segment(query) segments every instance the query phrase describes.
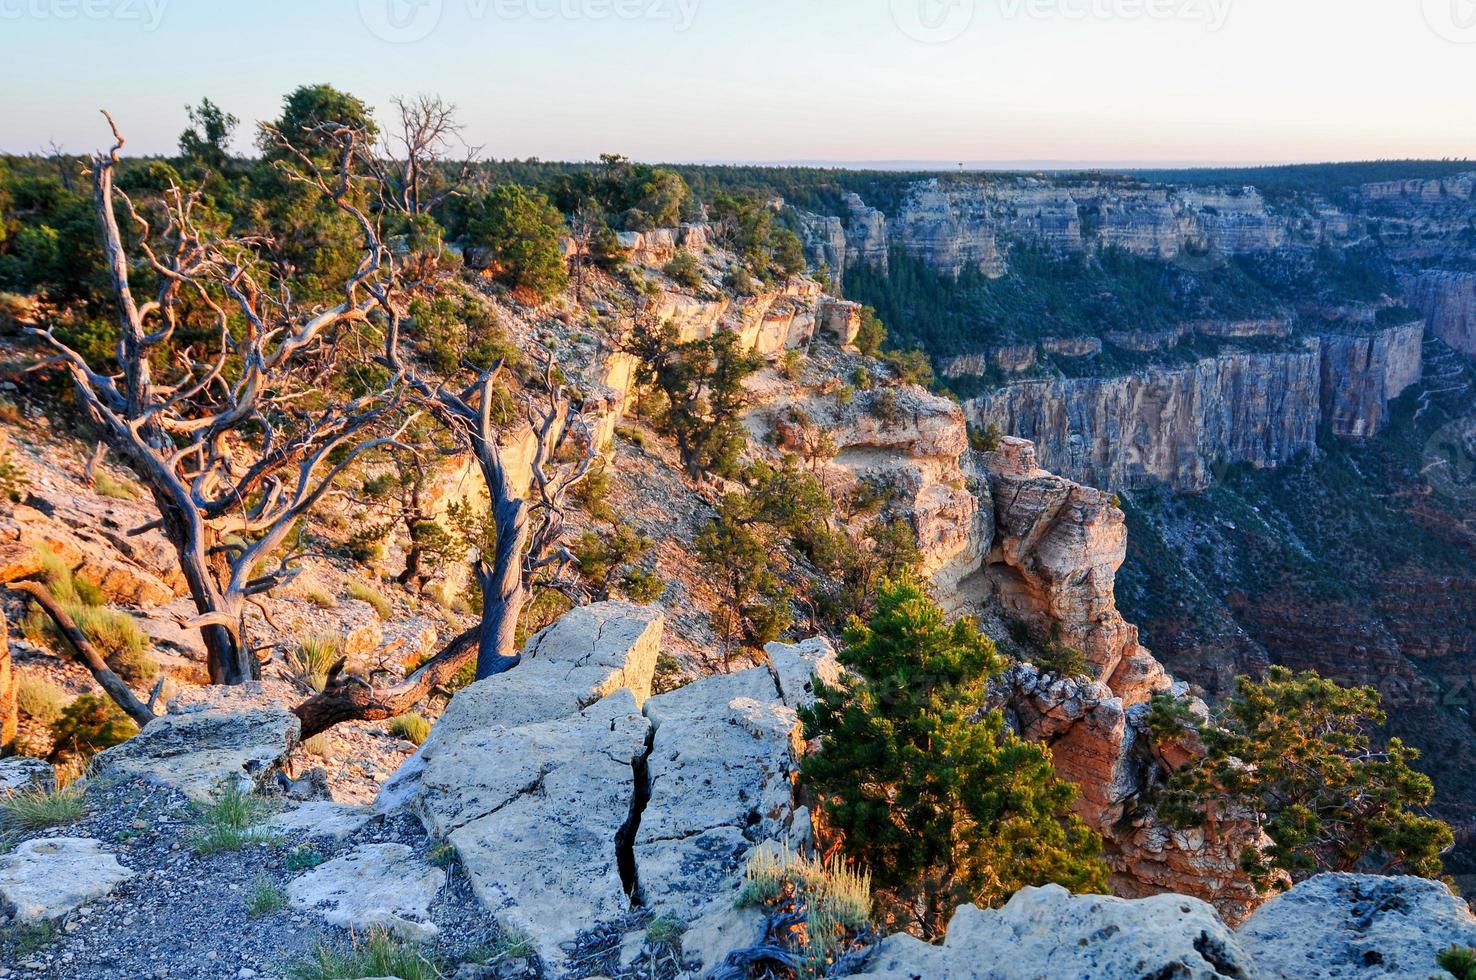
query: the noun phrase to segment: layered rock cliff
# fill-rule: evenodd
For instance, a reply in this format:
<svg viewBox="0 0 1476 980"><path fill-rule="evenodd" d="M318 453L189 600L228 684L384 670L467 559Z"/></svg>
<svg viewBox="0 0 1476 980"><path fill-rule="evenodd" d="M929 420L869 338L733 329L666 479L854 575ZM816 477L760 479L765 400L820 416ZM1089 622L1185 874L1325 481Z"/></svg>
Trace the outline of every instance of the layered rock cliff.
<svg viewBox="0 0 1476 980"><path fill-rule="evenodd" d="M1170 260L1188 252L1233 255L1276 249L1297 240L1321 240L1329 224L1272 212L1256 188L1200 189L1163 187L1129 182L1067 181L1022 178L930 179L914 183L894 216L886 217L867 207L856 194L847 196L847 219L803 214L800 226L814 255L824 255L834 268L842 255L847 263L880 261L892 246L926 260L935 270L955 276L967 268L995 278L1008 270L1008 245L1015 241L1066 253L1093 252L1113 247L1141 256Z"/></svg>
<svg viewBox="0 0 1476 980"><path fill-rule="evenodd" d="M1416 322L1370 331L1305 338L1297 349L1267 352L1230 349L1183 367L1157 366L1118 376L1021 381L997 387L965 403L970 421L1035 441L1044 465L1083 482L1113 490L1160 485L1191 491L1208 487L1216 464L1246 462L1261 468L1274 467L1315 448L1319 424L1326 424L1334 434L1364 438L1383 426L1389 404L1421 375L1423 326Z"/></svg>
<svg viewBox="0 0 1476 980"><path fill-rule="evenodd" d="M1468 354L1476 354L1476 273L1438 270L1431 270L1405 277L1404 284L1410 302L1425 314L1430 333L1453 348Z"/></svg>

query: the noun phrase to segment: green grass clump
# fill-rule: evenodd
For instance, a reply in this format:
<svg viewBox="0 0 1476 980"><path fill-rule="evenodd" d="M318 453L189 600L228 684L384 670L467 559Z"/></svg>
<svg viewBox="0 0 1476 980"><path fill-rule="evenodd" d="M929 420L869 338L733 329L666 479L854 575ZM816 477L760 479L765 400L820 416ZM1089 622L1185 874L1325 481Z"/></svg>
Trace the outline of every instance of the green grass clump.
<svg viewBox="0 0 1476 980"><path fill-rule="evenodd" d="M482 966L494 966L532 958L536 952L534 944L527 937L511 932L502 932L495 941L479 948L468 955L467 961Z"/></svg>
<svg viewBox="0 0 1476 980"><path fill-rule="evenodd" d="M18 503L24 499L30 482L25 473L14 460L8 447L0 445L0 500L7 500L13 503Z"/></svg>
<svg viewBox="0 0 1476 980"><path fill-rule="evenodd" d="M11 952L17 960L23 959L43 949L56 938L57 932L55 925L49 921L44 921L14 925L4 930L0 935L9 943Z"/></svg>
<svg viewBox="0 0 1476 980"><path fill-rule="evenodd" d="M140 682L152 681L160 672L159 664L150 655L148 637L133 617L123 611L106 608L106 596L96 584L77 574L56 554L41 550L42 580L63 609L113 669L126 680ZM39 608L33 608L20 625L24 636L33 642L58 646L65 643L51 618Z"/></svg>
<svg viewBox="0 0 1476 980"><path fill-rule="evenodd" d="M392 619L394 614L393 608L388 599L377 591L365 584L357 581L350 581L347 591L350 598L366 602L373 607L381 621L388 621Z"/></svg>
<svg viewBox="0 0 1476 980"><path fill-rule="evenodd" d="M422 745L429 735L432 727L431 722L417 712L393 718L388 722L387 729L390 734L408 741L417 746Z"/></svg>
<svg viewBox="0 0 1476 980"><path fill-rule="evenodd" d="M304 845L295 848L287 854L284 860L284 865L289 872L298 872L314 868L325 862L328 858L308 846Z"/></svg>
<svg viewBox="0 0 1476 980"><path fill-rule="evenodd" d="M454 864L458 857L458 853L453 845L448 840L435 842L428 850L426 858L429 863L437 867L448 868Z"/></svg>
<svg viewBox="0 0 1476 980"><path fill-rule="evenodd" d="M317 587L306 587L301 590L300 596L318 608L327 609L337 608L338 602L329 592Z"/></svg>
<svg viewBox="0 0 1476 980"><path fill-rule="evenodd" d="M401 980L439 980L443 975L435 963L415 943L399 940L384 930L373 930L364 936L355 938L348 949L337 948L321 942L311 956L290 966L287 974L295 980L356 980L367 977L395 977Z"/></svg>
<svg viewBox="0 0 1476 980"><path fill-rule="evenodd" d="M676 944L686 930L686 924L680 920L669 916L658 916L647 925L646 934L646 941L654 946L671 946Z"/></svg>
<svg viewBox="0 0 1476 980"><path fill-rule="evenodd" d="M1437 959L1438 966L1458 980L1476 980L1476 949L1459 946L1452 946L1439 953Z"/></svg>
<svg viewBox="0 0 1476 980"><path fill-rule="evenodd" d="M303 639L295 649L286 654L285 663L295 679L316 692L321 692L325 686L329 670L340 657L341 637L331 634L317 634Z"/></svg>
<svg viewBox="0 0 1476 980"><path fill-rule="evenodd" d="M288 900L286 893L269 878L262 876L254 880L250 888L245 905L248 914L254 917L269 915L287 908Z"/></svg>
<svg viewBox="0 0 1476 980"><path fill-rule="evenodd" d="M117 479L99 468L95 475L93 487L96 493L107 498L123 500L135 500L140 496L137 486L130 481Z"/></svg>
<svg viewBox="0 0 1476 980"><path fill-rule="evenodd" d="M855 935L869 928L872 903L870 874L847 868L840 859L828 863L798 856L786 847L764 846L756 851L745 868L745 881L737 905L772 907L788 905L804 911L806 925L799 953L802 961L801 980L823 976Z"/></svg>
<svg viewBox="0 0 1476 980"><path fill-rule="evenodd" d="M68 700L68 695L60 686L43 677L23 675L18 680L17 700L20 713L38 723L49 727L61 717Z"/></svg>
<svg viewBox="0 0 1476 980"><path fill-rule="evenodd" d="M0 829L8 831L31 831L76 823L84 817L86 810L82 794L71 787L51 791L35 789L9 795L0 800Z"/></svg>
<svg viewBox="0 0 1476 980"><path fill-rule="evenodd" d="M237 851L250 844L267 843L273 839L258 827L266 815L267 807L259 797L242 792L237 786L230 786L218 792L210 803L198 806L195 827L191 836L191 845L197 855L203 856L223 852Z"/></svg>

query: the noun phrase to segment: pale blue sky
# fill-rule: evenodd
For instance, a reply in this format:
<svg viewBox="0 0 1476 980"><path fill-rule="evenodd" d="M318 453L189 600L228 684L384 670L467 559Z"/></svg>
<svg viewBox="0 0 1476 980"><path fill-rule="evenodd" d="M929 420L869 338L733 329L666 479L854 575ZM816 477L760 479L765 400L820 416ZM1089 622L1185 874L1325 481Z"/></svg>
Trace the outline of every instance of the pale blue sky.
<svg viewBox="0 0 1476 980"><path fill-rule="evenodd" d="M1476 155L1476 0L235 0L0 0L0 150L40 150L52 139L74 152L96 148L106 137L96 108L110 108L137 152L171 151L185 121L183 106L205 94L246 121L273 117L285 91L302 82L332 82L381 108L397 93L437 92L460 105L471 139L491 155L586 159L608 149L651 160L1201 161L1252 162Z"/></svg>

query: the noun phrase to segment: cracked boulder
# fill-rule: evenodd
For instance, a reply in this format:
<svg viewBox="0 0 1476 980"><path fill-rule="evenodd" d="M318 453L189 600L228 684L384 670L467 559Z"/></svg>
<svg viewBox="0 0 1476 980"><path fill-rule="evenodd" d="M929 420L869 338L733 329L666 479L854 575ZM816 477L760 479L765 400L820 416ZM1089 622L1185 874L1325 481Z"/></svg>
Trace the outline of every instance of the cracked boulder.
<svg viewBox="0 0 1476 980"><path fill-rule="evenodd" d="M834 682L840 670L830 643L821 639L794 645L769 644L770 667L701 679L677 690L651 698L645 709L653 729L652 748L646 763L649 795L635 839L634 857L642 898L658 912L692 923L717 908L729 916L735 889L751 850L760 842L809 837L808 811L795 812L794 779L803 749L796 708L812 699L814 675Z"/></svg>
<svg viewBox="0 0 1476 980"><path fill-rule="evenodd" d="M622 689L584 710L553 721L506 727L489 718L484 728L426 744L415 807L430 833L447 838L458 852L478 899L506 926L532 940L547 963L561 963L581 932L626 915L629 906L617 840L624 833L635 802L635 773L646 752L649 726L630 691Z"/></svg>
<svg viewBox="0 0 1476 980"><path fill-rule="evenodd" d="M288 708L266 695L258 682L234 687L214 686L188 689L169 703L169 713L148 723L136 736L95 756L93 773L140 777L177 790L198 801L208 800L223 788L234 785L245 793L253 790L279 771L283 760L298 738L301 724Z"/></svg>
<svg viewBox="0 0 1476 980"><path fill-rule="evenodd" d="M1252 960L1210 905L1196 899L1168 894L1134 901L1097 895L1074 896L1058 885L1022 888L1001 910L983 910L965 905L956 911L943 946L932 946L908 935L893 935L883 941L866 975L891 980L1044 980L1068 977L1089 977L1093 980L1141 980L1148 977L1215 980L1231 977L1249 980L1261 976Z"/></svg>
<svg viewBox="0 0 1476 980"><path fill-rule="evenodd" d="M483 732L491 726L510 727L557 720L577 713L617 690L629 690L638 710L649 697L665 620L659 608L607 601L573 610L527 641L519 666L507 672L478 682L457 693L419 751L382 788L375 806L385 811L414 801L428 756L461 742L467 735Z"/></svg>
<svg viewBox="0 0 1476 980"><path fill-rule="evenodd" d="M54 920L93 900L106 895L134 873L120 864L112 853L103 850L99 841L88 838L45 838L25 841L9 854L0 856L0 911L17 922L30 923Z"/></svg>
<svg viewBox="0 0 1476 980"><path fill-rule="evenodd" d="M290 907L300 911L314 911L329 924L358 931L373 928L383 928L407 939L426 940L435 936L438 930L429 920L429 906L445 882L445 872L416 858L408 846L395 843L365 844L342 857L329 861L287 884Z"/></svg>
<svg viewBox="0 0 1476 980"><path fill-rule="evenodd" d="M1436 954L1453 945L1476 947L1476 921L1466 903L1441 882L1412 877L1390 877L1344 874L1326 874L1311 878L1266 903L1238 930L1238 943L1255 958L1264 978L1301 978L1428 977L1436 974Z"/></svg>

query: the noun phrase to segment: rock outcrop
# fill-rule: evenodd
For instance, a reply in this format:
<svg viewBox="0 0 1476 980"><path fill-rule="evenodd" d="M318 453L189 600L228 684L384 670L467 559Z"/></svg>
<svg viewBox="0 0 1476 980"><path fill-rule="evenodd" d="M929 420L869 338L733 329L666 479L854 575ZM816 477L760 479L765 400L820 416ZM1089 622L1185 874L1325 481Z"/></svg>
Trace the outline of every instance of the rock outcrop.
<svg viewBox="0 0 1476 980"><path fill-rule="evenodd" d="M1114 587L1116 573L1126 556L1127 535L1124 514L1106 492L1072 482L1038 467L1034 446L1025 440L1007 437L984 461L996 521L993 543L984 567L985 578L1005 609L1028 621L1054 623L1062 643L1081 650L1108 687L1133 704L1170 685L1160 666L1138 642L1137 629L1126 622L1116 607Z"/></svg>
<svg viewBox="0 0 1476 980"><path fill-rule="evenodd" d="M1331 873L1312 878L1266 903L1238 930L1238 941L1268 980L1319 980L1325 978L1406 977L1420 980L1437 975L1436 954L1452 946L1476 947L1476 921L1467 904L1440 882L1410 877L1381 877Z"/></svg>
<svg viewBox="0 0 1476 980"><path fill-rule="evenodd" d="M782 450L799 451L805 435L793 420L796 410L815 431L825 432L833 439L837 454L826 466L828 484L841 489L865 480L887 487L893 503L914 528L923 557L919 570L933 581L946 604L963 578L977 569L992 537L992 518L987 501L970 492L962 464L968 452L968 432L962 413L953 402L909 385L863 392L844 405L832 396L793 392L772 432ZM761 411L750 418L750 430L762 430Z"/></svg>
<svg viewBox="0 0 1476 980"><path fill-rule="evenodd" d="M193 799L204 802L229 785L248 793L275 775L298 736L301 724L287 707L264 693L257 682L239 687L191 687L169 702L169 713L150 722L134 738L96 755L93 766L94 773L141 777L182 792Z"/></svg>
<svg viewBox="0 0 1476 980"><path fill-rule="evenodd" d="M720 911L729 916L738 876L751 849L767 840L809 837L808 815L794 805L793 775L797 767L795 707L809 697L810 675L835 676L834 653L824 641L770 648L771 665L703 679L648 700L663 621L641 607L607 603L582 616L572 614L530 641L521 666L460 692L422 747L380 794L379 810L409 807L432 833L455 846L478 897L506 926L528 937L557 969L589 931L622 923L636 902L689 923ZM564 694L545 698L549 686Z"/></svg>
<svg viewBox="0 0 1476 980"><path fill-rule="evenodd" d="M1053 642L1081 650L1098 680L1054 676L1026 663L1012 667L997 686L995 700L1024 736L1050 746L1057 773L1080 788L1076 812L1103 837L1115 893L1132 897L1173 891L1210 901L1229 922L1241 921L1259 899L1237 868L1241 848L1258 840L1249 827L1228 822L1213 835L1170 828L1143 802L1170 766L1182 764L1196 747L1175 746L1177 757L1169 759L1144 722L1152 695L1182 699L1193 713L1205 718L1208 709L1171 678L1139 640L1137 628L1126 622L1116 606L1115 576L1125 557L1126 529L1123 513L1106 493L1077 484L1038 467L1032 444L1006 436L996 451L980 456L995 524L992 545L979 572L960 583L964 608L983 602L1051 637Z"/></svg>
<svg viewBox="0 0 1476 980"><path fill-rule="evenodd" d="M1058 978L1091 978L1095 980L1144 980L1148 978L1182 978L1186 980L1222 980L1228 976L1247 980L1258 975L1250 957L1237 946L1234 935L1207 904L1184 896L1165 895L1134 901L1102 896L1073 896L1058 885L1022 889L1000 910L983 910L964 905L954 914L944 946L931 946L909 936L892 936L884 940L866 975L887 980L1054 980Z"/></svg>

